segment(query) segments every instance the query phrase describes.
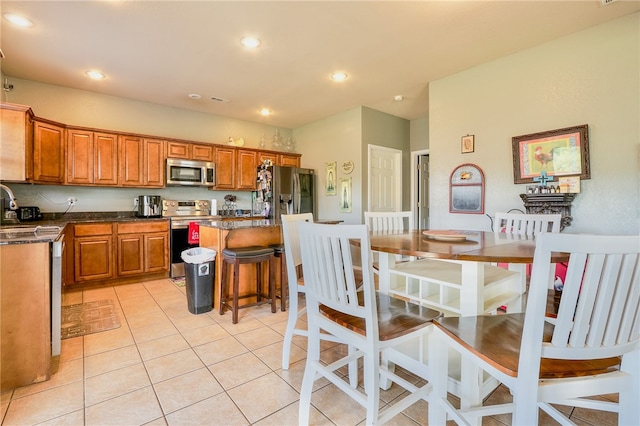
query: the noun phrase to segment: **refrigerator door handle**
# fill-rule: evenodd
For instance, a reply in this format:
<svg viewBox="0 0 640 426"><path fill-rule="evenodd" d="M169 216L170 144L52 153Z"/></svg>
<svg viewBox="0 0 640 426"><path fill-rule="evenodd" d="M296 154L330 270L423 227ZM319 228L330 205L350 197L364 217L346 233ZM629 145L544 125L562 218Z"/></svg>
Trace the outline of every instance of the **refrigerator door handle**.
<svg viewBox="0 0 640 426"><path fill-rule="evenodd" d="M295 172L293 174L294 178L293 185L293 214L300 214L301 195L300 190L299 173Z"/></svg>

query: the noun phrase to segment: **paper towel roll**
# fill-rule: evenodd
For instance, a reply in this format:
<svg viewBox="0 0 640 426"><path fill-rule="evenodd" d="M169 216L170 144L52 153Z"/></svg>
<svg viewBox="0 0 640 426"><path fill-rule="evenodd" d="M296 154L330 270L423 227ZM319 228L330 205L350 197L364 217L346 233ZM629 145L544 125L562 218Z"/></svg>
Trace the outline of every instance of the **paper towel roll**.
<svg viewBox="0 0 640 426"><path fill-rule="evenodd" d="M211 215L217 215L217 200L215 199L211 199L210 205L210 209Z"/></svg>

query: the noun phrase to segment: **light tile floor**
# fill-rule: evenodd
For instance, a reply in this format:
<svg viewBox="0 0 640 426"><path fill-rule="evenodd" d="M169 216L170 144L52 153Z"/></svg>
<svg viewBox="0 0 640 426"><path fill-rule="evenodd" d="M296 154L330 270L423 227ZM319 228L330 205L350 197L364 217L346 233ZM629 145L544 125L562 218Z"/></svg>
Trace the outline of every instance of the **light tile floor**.
<svg viewBox="0 0 640 426"><path fill-rule="evenodd" d="M299 392L304 369L306 338L294 337L290 370L281 370L281 349L288 311L272 314L268 305L241 310L239 323L233 326L230 314L220 315L217 311L196 315L188 313L184 287L178 287L168 279L64 293L63 305L106 299L113 299L119 309L121 328L62 341L62 355L56 362L51 380L0 394L0 416L3 425L265 425L297 425ZM364 423L365 410L327 382L322 380L315 385L312 401L311 423L322 425L358 425ZM391 425L427 425L427 404L422 400L392 420ZM575 408L571 419L581 425L615 425L618 416ZM344 346L323 342L323 358L328 360L344 352ZM385 403L399 396L396 387L380 393ZM510 417L486 418L483 424L502 425L509 422ZM509 397L508 391L501 386L489 398L501 400ZM553 424L548 417L541 416L541 424Z"/></svg>

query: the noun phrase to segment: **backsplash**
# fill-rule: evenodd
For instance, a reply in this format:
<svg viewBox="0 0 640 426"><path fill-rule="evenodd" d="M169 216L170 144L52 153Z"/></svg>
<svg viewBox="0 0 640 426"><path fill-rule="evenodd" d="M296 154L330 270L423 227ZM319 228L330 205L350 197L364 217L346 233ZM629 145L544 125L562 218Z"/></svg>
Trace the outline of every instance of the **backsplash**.
<svg viewBox="0 0 640 426"><path fill-rule="evenodd" d="M183 200L204 199L208 200L217 199L219 210L223 202L224 196L231 193L237 196L236 203L238 209L251 210L251 191L213 191L202 188L179 187L157 188L159 189L145 188L90 187L26 184L7 184L14 193L18 206L38 206L43 213L66 212L93 212L134 211L134 199L141 195L159 195L164 199ZM75 204L70 209L67 201L69 197L77 198Z"/></svg>

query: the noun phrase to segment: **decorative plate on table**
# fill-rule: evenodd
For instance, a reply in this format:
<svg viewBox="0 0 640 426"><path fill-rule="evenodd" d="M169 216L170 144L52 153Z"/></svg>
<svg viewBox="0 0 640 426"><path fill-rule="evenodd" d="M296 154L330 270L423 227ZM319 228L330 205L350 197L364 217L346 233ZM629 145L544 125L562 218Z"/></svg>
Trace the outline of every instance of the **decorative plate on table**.
<svg viewBox="0 0 640 426"><path fill-rule="evenodd" d="M456 231L448 230L426 230L422 233L428 238L440 241L453 242L466 241L467 237L466 235Z"/></svg>

